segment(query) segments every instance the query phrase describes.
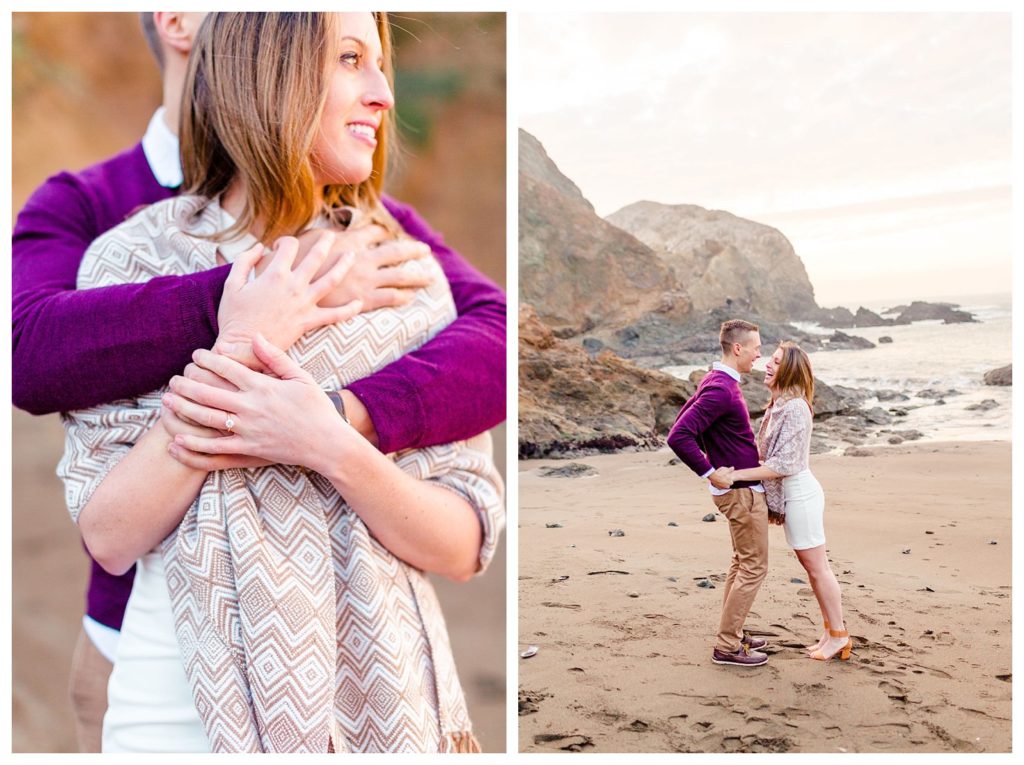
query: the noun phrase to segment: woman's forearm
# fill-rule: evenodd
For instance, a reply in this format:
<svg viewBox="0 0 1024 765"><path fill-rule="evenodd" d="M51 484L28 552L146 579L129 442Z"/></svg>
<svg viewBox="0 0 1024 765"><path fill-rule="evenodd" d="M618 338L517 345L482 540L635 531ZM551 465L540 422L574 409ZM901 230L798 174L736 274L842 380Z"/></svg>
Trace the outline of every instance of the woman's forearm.
<svg viewBox="0 0 1024 765"><path fill-rule="evenodd" d="M767 479L771 479L784 477L783 475L771 469L764 466L737 470L731 474L731 478L735 481L757 481Z"/></svg>
<svg viewBox="0 0 1024 765"><path fill-rule="evenodd" d="M93 558L110 574L121 575L173 531L199 492L207 472L183 466L169 455L167 449L171 439L159 422L149 430L103 480L81 512L78 521L84 542Z"/></svg>
<svg viewBox="0 0 1024 765"><path fill-rule="evenodd" d="M380 543L395 556L415 567L459 581L468 580L478 570L482 535L481 524L472 505L456 492L436 483L419 479L405 472L365 440L351 432L332 442L334 446L318 457L318 471L327 477Z"/></svg>

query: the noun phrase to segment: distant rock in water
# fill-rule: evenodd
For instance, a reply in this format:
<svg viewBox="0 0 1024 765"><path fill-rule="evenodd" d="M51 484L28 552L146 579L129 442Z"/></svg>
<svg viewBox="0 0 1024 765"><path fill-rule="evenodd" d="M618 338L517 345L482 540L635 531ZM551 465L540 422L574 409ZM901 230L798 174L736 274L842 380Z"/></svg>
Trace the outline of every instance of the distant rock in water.
<svg viewBox="0 0 1024 765"><path fill-rule="evenodd" d="M1008 365L986 372L983 379L986 385L997 386L1008 386L1012 385L1012 365Z"/></svg>
<svg viewBox="0 0 1024 765"><path fill-rule="evenodd" d="M550 328L540 321L532 307L522 303L519 314L519 458L581 455L587 453L615 451L631 447L648 449L660 447L681 406L694 391L696 386L662 372L642 369L604 349L592 359L580 343L556 338Z"/></svg>
<svg viewBox="0 0 1024 765"><path fill-rule="evenodd" d="M856 313L852 313L849 309L842 307L820 309L813 318L822 326L836 328L850 328L888 326L895 323L893 319L887 319L872 311L863 307L858 308Z"/></svg>
<svg viewBox="0 0 1024 765"><path fill-rule="evenodd" d="M655 251L672 272L679 290L687 295L694 311L701 312L721 306L730 300L750 313L773 321L792 321L813 316L818 310L812 287L803 264L786 237L776 229L723 211L709 210L696 205L671 205L642 201L627 206L608 216L606 220L628 232Z"/></svg>
<svg viewBox="0 0 1024 765"><path fill-rule="evenodd" d="M835 350L851 350L872 348L876 347L875 344L865 338L849 335L837 330L828 338L828 348Z"/></svg>
<svg viewBox="0 0 1024 765"><path fill-rule="evenodd" d="M877 339L879 344L889 344L893 343L893 338L889 336L881 336Z"/></svg>
<svg viewBox="0 0 1024 765"><path fill-rule="evenodd" d="M892 323L899 325L909 324L916 321L939 320L946 324L976 322L975 316L969 312L960 310L958 304L944 303L931 303L923 301L914 301L909 306L903 305L885 310L882 315L896 315Z"/></svg>
<svg viewBox="0 0 1024 765"><path fill-rule="evenodd" d="M999 403L992 399L986 399L982 401L965 407L966 411L988 411L998 407Z"/></svg>

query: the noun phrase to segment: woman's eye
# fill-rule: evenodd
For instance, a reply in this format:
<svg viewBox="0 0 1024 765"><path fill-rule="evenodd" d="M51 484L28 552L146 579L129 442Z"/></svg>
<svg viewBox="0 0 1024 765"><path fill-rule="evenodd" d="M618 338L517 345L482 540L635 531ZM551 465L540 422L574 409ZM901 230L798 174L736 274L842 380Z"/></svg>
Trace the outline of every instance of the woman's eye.
<svg viewBox="0 0 1024 765"><path fill-rule="evenodd" d="M341 55L339 61L357 67L359 65L361 58L360 54L355 52L350 52Z"/></svg>

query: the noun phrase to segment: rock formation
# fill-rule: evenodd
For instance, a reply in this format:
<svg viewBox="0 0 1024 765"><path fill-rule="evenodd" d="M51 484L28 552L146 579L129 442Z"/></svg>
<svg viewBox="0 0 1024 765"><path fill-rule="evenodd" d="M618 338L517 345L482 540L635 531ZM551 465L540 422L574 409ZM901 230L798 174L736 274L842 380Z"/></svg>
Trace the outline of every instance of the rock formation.
<svg viewBox="0 0 1024 765"><path fill-rule="evenodd" d="M608 221L627 231L654 250L671 269L680 290L685 292L696 311L707 311L731 301L738 311L775 321L789 321L813 317L818 310L812 287L803 264L784 235L774 228L721 211L707 209L694 205L671 205L642 201L627 206L607 217Z"/></svg>
<svg viewBox="0 0 1024 765"><path fill-rule="evenodd" d="M680 408L696 386L665 373L640 368L604 349L591 359L580 343L560 339L541 321L531 306L521 305L519 315L519 458L527 458L569 455L597 451L613 451L627 447L654 448L660 447Z"/></svg>

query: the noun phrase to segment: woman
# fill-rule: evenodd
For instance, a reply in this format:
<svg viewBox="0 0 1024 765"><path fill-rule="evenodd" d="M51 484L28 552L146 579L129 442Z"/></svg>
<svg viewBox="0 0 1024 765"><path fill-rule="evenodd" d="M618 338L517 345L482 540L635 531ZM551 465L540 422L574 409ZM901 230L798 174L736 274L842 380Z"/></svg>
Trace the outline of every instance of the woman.
<svg viewBox="0 0 1024 765"><path fill-rule="evenodd" d="M380 203L391 107L390 42L384 14L294 14L211 14L198 32L189 69L181 129L186 195L152 206L98 240L83 259L79 287L148 279L160 273L195 271L233 260L227 292L243 296L268 280L309 299L306 332L285 355L257 334L250 348L236 336L194 356L197 363L167 391L67 414L67 448L59 470L66 483L69 506L94 557L116 571L141 556L110 685L103 749L138 751L473 751L476 746L437 601L423 570L464 579L487 565L503 521L500 484L486 437L384 457L340 418L324 390L336 390L425 342L455 316L450 293L436 263L410 261L401 268L433 270L432 279L407 305L353 316L358 305L327 313L315 304L344 277L344 259L318 277L331 241L326 234L297 265L297 241L279 238L274 256L253 282L247 279L265 241L324 225L382 225L401 237L400 228ZM257 467L210 473L189 466L200 451L251 454ZM229 352L276 376L262 375L227 356ZM225 408L210 410L208 389L214 390ZM266 412L289 412L268 424Z"/></svg>
<svg viewBox="0 0 1024 765"><path fill-rule="evenodd" d="M825 631L817 643L807 648L810 658L827 661L837 654L841 660L849 659L853 643L843 621L840 586L827 560L823 520L824 496L822 488L809 469L810 438L812 427L814 382L809 356L794 342L782 342L766 365L765 383L772 395L756 437L762 467L730 471L729 478L733 481L762 481L766 491L770 523L783 524L787 540L805 569L822 614ZM832 625L841 625L843 629L831 629Z"/></svg>

